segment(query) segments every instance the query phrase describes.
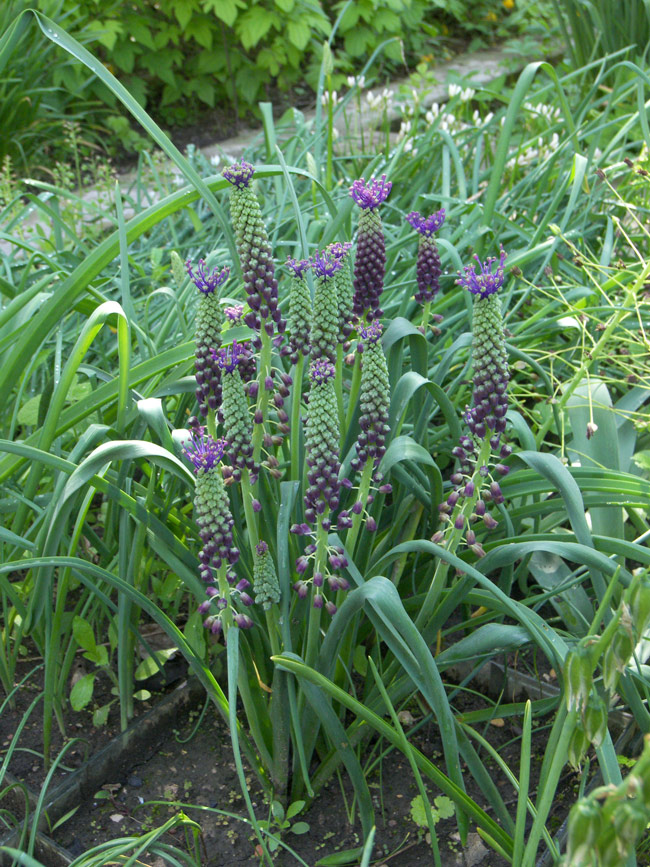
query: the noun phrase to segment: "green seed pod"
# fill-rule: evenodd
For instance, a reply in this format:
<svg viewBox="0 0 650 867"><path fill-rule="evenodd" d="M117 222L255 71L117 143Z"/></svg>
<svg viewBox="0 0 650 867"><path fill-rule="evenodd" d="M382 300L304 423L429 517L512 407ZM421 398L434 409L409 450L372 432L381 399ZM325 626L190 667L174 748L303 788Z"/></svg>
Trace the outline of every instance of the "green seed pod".
<svg viewBox="0 0 650 867"><path fill-rule="evenodd" d="M619 855L619 845L615 830L611 826L604 829L596 845L595 851L598 857L598 865L607 865L607 867L618 867L621 863Z"/></svg>
<svg viewBox="0 0 650 867"><path fill-rule="evenodd" d="M581 724L579 722L569 742L568 751L568 760L572 767L579 769L582 760L589 746L589 742L584 731Z"/></svg>
<svg viewBox="0 0 650 867"><path fill-rule="evenodd" d="M583 721L585 734L587 738L591 743L593 747L598 748L602 743L607 732L608 716L608 709L604 700L598 695L591 693L583 712Z"/></svg>
<svg viewBox="0 0 650 867"><path fill-rule="evenodd" d="M611 693L615 690L619 674L624 672L634 650L634 640L625 625L621 622L613 638L603 657L602 669L605 688Z"/></svg>
<svg viewBox="0 0 650 867"><path fill-rule="evenodd" d="M568 712L575 710L579 712L584 708L592 686L593 672L590 649L584 644L580 643L571 651L567 655L564 667L564 675L565 695Z"/></svg>
<svg viewBox="0 0 650 867"><path fill-rule="evenodd" d="M359 350L363 349L362 356L362 368L359 400L360 410L359 424L360 430L356 445L357 456L351 460L351 467L355 470L360 470L368 459L372 459L376 468L386 451L386 438L390 431L388 423L390 403L390 393L389 378L386 360L381 341L382 327L380 322L374 320L368 328L359 327Z"/></svg>
<svg viewBox="0 0 650 867"><path fill-rule="evenodd" d="M602 811L594 799L582 798L570 810L568 825L569 838L568 851L573 854L582 846L589 847L594 846L601 832L602 826Z"/></svg>
<svg viewBox="0 0 650 867"><path fill-rule="evenodd" d="M264 610L268 610L272 604L279 603L281 594L278 579L273 560L268 550L268 546L264 541L260 541L256 546L253 581L253 589L255 593L255 602L262 605Z"/></svg>
<svg viewBox="0 0 650 867"><path fill-rule="evenodd" d="M622 863L630 853L634 852L638 841L641 835L645 830L650 819L650 815L639 800L634 801L625 801L619 804L615 811L613 819L618 846L618 851Z"/></svg>

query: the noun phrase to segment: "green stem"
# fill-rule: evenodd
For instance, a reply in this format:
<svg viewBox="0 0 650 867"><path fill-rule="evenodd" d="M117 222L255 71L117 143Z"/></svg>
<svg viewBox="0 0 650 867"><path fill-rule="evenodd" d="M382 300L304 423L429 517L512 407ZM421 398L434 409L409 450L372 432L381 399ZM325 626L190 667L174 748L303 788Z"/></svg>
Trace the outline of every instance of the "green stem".
<svg viewBox="0 0 650 867"><path fill-rule="evenodd" d="M217 577L220 594L224 599L229 600L230 596L230 587L227 578L227 567L223 562L217 571ZM233 618L231 608L229 604L223 611L221 617L222 627L222 631L225 643L228 630L233 624Z"/></svg>
<svg viewBox="0 0 650 867"><path fill-rule="evenodd" d="M474 492L472 496L465 496L460 499L453 512L451 518L452 530L446 541L446 548L451 554L455 553L466 531L470 518L479 499L484 480L480 473L480 468L487 465L491 454L490 437L490 430L482 442L472 477L474 485ZM421 629L426 626L445 587L449 564L445 561L439 560L435 570L434 576L422 606L415 622L416 626ZM453 526L457 518L462 516L464 520L462 528L458 529Z"/></svg>
<svg viewBox="0 0 650 867"><path fill-rule="evenodd" d="M295 481L299 480L301 476L300 447L300 418L302 398L302 386L304 373L305 357L300 353L293 372L293 385L291 419L291 479Z"/></svg>
<svg viewBox="0 0 650 867"><path fill-rule="evenodd" d="M368 458L364 466L358 492L358 500L365 506L373 476L374 462L374 458ZM353 515L353 524L346 537L346 548L349 555L353 559L358 536L363 522L363 512Z"/></svg>
<svg viewBox="0 0 650 867"><path fill-rule="evenodd" d="M346 430L345 421L345 414L343 398L343 347L340 343L337 348L337 355L335 369L335 391L337 399L337 403L339 422L339 426L341 434L341 449L343 446Z"/></svg>
<svg viewBox="0 0 650 867"><path fill-rule="evenodd" d="M315 587L312 582L312 589L310 599L312 606L310 611L305 659L307 665L314 667L317 655L320 631L321 609L313 606L314 597L320 593L320 588ZM325 573L327 562L328 531L322 528L322 524L329 514L327 509L324 514L319 517L316 541L317 547L314 564L314 572Z"/></svg>
<svg viewBox="0 0 650 867"><path fill-rule="evenodd" d="M564 387L563 392L556 405L557 410L563 410L575 390L599 358L608 348L608 343L611 337L612 333L631 312L628 308L633 306L638 293L650 274L650 263L644 269L631 288L626 290L621 307L612 317L594 347L590 350L588 358L578 369L568 384ZM539 430L537 437L537 445L541 445L553 422L553 416L549 416Z"/></svg>
<svg viewBox="0 0 650 867"><path fill-rule="evenodd" d="M262 346L260 356L260 362L258 380L258 396L256 408L256 414L261 415L262 423L255 425L253 435L253 458L256 464L259 464L260 460L264 434L266 414L270 396L270 392L265 389L265 379L270 375L271 367L272 343L270 336L266 332L262 323L261 334Z"/></svg>
<svg viewBox="0 0 650 867"><path fill-rule="evenodd" d="M354 366L351 383L348 410L346 418L345 430L349 429L351 425L355 410L361 381L361 361L359 353L356 353Z"/></svg>
<svg viewBox="0 0 650 867"><path fill-rule="evenodd" d="M333 184L333 127L334 107L332 97L331 77L327 75L328 95L328 102L327 106L328 110L327 127L327 153L326 176L326 189L331 191Z"/></svg>
<svg viewBox="0 0 650 867"><path fill-rule="evenodd" d="M240 485L249 539L249 543L253 559L255 556L255 547L259 541L257 517L253 509L253 502L254 496L252 487L250 481L248 470L243 470Z"/></svg>
<svg viewBox="0 0 650 867"><path fill-rule="evenodd" d="M206 424L209 436L216 441L217 437L216 414L214 409L210 409L206 420Z"/></svg>
<svg viewBox="0 0 650 867"><path fill-rule="evenodd" d="M427 301L423 306L422 315L422 326L425 338L427 338L427 333L431 307L431 302Z"/></svg>

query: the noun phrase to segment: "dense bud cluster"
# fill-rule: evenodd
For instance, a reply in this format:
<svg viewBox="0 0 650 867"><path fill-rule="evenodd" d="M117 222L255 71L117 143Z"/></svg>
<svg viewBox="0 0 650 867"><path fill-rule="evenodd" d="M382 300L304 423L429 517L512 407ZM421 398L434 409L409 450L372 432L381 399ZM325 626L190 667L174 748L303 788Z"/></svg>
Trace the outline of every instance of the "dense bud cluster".
<svg viewBox="0 0 650 867"><path fill-rule="evenodd" d="M503 325L500 303L496 292L503 285L505 253L502 249L500 263L495 274L492 270L494 258L481 265L478 274L468 265L457 282L475 295L473 311L473 344L472 357L474 372L472 406L467 408L465 418L470 433L461 437L458 445L451 452L459 461L459 471L450 477L455 489L439 507L441 520L452 524L456 530L465 530L469 523L481 519L488 529L496 528L497 522L486 509L486 503L502 504L504 499L499 483L494 476L505 476L510 468L499 461L508 457L512 451L511 446L499 443L505 427L508 398L507 393L509 377ZM483 556L484 552L472 529L467 529L466 542L477 556ZM445 534L441 532L434 535L434 541L440 541ZM492 451L498 454L494 464ZM471 508L465 508L468 501Z"/></svg>
<svg viewBox="0 0 650 867"><path fill-rule="evenodd" d="M261 604L264 610L268 610L272 604L277 604L280 600L280 587L275 567L266 542L261 541L256 544L255 552L253 586L256 604Z"/></svg>
<svg viewBox="0 0 650 867"><path fill-rule="evenodd" d="M201 293L195 319L195 357L196 395L201 414L205 417L210 409L216 409L221 403L220 371L212 356L211 350L221 344L221 332L224 316L216 290L229 277L229 268L224 268L220 271L216 268L206 274L204 260L200 259L195 273L190 260L186 262L187 272Z"/></svg>
<svg viewBox="0 0 650 867"><path fill-rule="evenodd" d="M312 316L312 303L308 285L304 275L310 266L309 260L297 260L293 258L288 258L287 265L292 275L289 302L289 312L288 323L290 336L289 341L291 352L290 360L294 365L298 360L299 355L308 356L310 348L310 335Z"/></svg>
<svg viewBox="0 0 650 867"><path fill-rule="evenodd" d="M338 477L340 467L339 456L339 431L338 414L334 384L335 370L334 365L324 360L318 360L312 363L309 376L311 383L309 398L309 414L306 424L306 438L305 442L308 471L307 475L309 486L305 495L306 519L308 523L312 523L328 509L334 509L338 506L340 485Z"/></svg>
<svg viewBox="0 0 650 867"><path fill-rule="evenodd" d="M239 559L239 552L234 543L232 532L234 524L220 466L227 444L226 439L214 440L207 434L203 433L200 437L193 436L184 452L195 467L196 483L196 490L194 503L196 519L203 545L199 558L201 564L200 577L207 583L213 582L216 572L222 564L233 565Z"/></svg>
<svg viewBox="0 0 650 867"><path fill-rule="evenodd" d="M362 354L362 361L360 395L360 416L359 421L360 431L356 445L357 457L352 460L352 466L356 471L370 458L377 467L386 450L385 443L389 430L388 422L390 399L388 370L381 341L382 327L379 322L374 322L367 328L361 328L358 349Z"/></svg>
<svg viewBox="0 0 650 867"><path fill-rule="evenodd" d="M419 241L416 274L418 289L414 299L420 304L424 304L433 300L440 287L441 265L438 249L433 234L442 227L445 219L445 210L443 209L424 219L420 213L414 211L408 214L406 218L411 225L420 235Z"/></svg>
<svg viewBox="0 0 650 867"><path fill-rule="evenodd" d="M354 272L354 293L353 310L358 318L366 317L368 321L381 318L383 312L379 304L383 286L386 259L384 234L378 207L389 195L392 185L383 174L379 180L373 178L367 183L362 179L355 181L350 189L350 194L362 211L359 220Z"/></svg>
<svg viewBox="0 0 650 867"><path fill-rule="evenodd" d="M337 285L335 277L342 267L342 257L337 257L331 251L327 250L317 254L312 258L311 266L315 276L314 308L310 336L310 346L312 358L325 358L332 362L335 362L339 331L339 310L337 294Z"/></svg>
<svg viewBox="0 0 650 867"><path fill-rule="evenodd" d="M473 406L466 413L465 419L472 434L480 440L490 435L494 440L493 447L497 448L501 434L505 430L508 401L507 394L509 375L500 301L496 291L503 285L504 274L503 267L506 255L502 249L499 267L493 275L491 267L496 260L492 258L481 266L478 276L470 266L465 268L465 275L456 281L476 295L473 310L473 335L472 356L474 372Z"/></svg>
<svg viewBox="0 0 650 867"><path fill-rule="evenodd" d="M338 242L330 245L327 249L340 263L340 268L334 273L334 279L338 309L338 339L340 343L345 343L352 330L352 321L354 313L354 292L352 274L349 257L352 244L348 242L342 243Z"/></svg>
<svg viewBox="0 0 650 867"><path fill-rule="evenodd" d="M316 544L310 544L305 549L305 553L298 558L295 568L300 577L292 586L300 599L305 599L309 591L309 585L312 584L315 590L313 598L313 607L319 609L323 608L332 616L337 612L337 605L327 597L327 593L335 593L349 590L349 583L347 579L330 570L339 571L346 568L349 564L342 547L328 548L327 564L322 564L324 571L314 571L310 579L305 577L311 560L316 556ZM302 525L294 525L290 531L301 535L307 535Z"/></svg>
<svg viewBox="0 0 650 867"><path fill-rule="evenodd" d="M250 184L254 170L250 164L243 161L225 169L222 174L233 186L231 193L231 213L250 311L245 318L246 324L258 331L263 327L269 336L274 336L276 326L279 333L284 332L286 324L278 307L278 285L275 276L271 248L257 198Z"/></svg>
<svg viewBox="0 0 650 867"><path fill-rule="evenodd" d="M251 475L251 481L255 480L257 471L253 458L252 431L252 424L246 392L239 367L244 365L250 354L247 348L234 341L231 346L222 348L213 354L221 372L222 399L221 408L224 434L228 443L227 456L232 467L234 481L240 481L242 469L247 468Z"/></svg>
<svg viewBox="0 0 650 867"><path fill-rule="evenodd" d="M234 609L235 600L246 606L254 604L252 597L246 592L250 585L244 577L239 582L232 568L239 558L239 551L234 542L233 533L234 522L222 476L220 464L229 443L224 439L215 440L200 427L195 427L194 432L184 450L185 454L193 465L196 478L196 488L194 498L194 512L202 545L199 555L199 576L209 586L205 589L207 598L198 608L202 614L210 613L203 625L215 635L222 633L224 617L228 614L232 615L232 622L244 630L250 628L254 623L248 615ZM218 571L225 566L226 585L218 579Z"/></svg>

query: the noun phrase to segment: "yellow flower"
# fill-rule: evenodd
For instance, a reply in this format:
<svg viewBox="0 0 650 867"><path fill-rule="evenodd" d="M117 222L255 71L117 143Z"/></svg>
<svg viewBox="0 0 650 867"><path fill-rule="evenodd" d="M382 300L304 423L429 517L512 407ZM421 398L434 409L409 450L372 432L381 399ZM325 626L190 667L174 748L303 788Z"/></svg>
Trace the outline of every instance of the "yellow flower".
<svg viewBox="0 0 650 867"><path fill-rule="evenodd" d="M496 22L498 19L498 17L494 11L489 11L485 16L487 21L492 22Z"/></svg>
<svg viewBox="0 0 650 867"><path fill-rule="evenodd" d="M514 9L515 5L515 0L503 0L503 5L506 10L510 10Z"/></svg>

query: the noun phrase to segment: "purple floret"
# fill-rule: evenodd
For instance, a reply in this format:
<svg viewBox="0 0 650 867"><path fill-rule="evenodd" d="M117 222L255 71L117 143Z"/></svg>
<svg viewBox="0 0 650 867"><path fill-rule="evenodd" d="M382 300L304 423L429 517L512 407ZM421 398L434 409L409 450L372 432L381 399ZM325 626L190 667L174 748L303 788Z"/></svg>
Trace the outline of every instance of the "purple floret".
<svg viewBox="0 0 650 867"><path fill-rule="evenodd" d="M335 368L333 364L328 361L323 359L320 359L313 362L310 369L309 376L311 382L321 384L335 377Z"/></svg>
<svg viewBox="0 0 650 867"><path fill-rule="evenodd" d="M439 211L425 218L419 212L413 211L407 215L406 219L415 230L422 235L426 236L430 236L441 228L445 220L445 209L440 209Z"/></svg>
<svg viewBox="0 0 650 867"><path fill-rule="evenodd" d="M249 353L248 348L239 343L234 339L232 345L220 348L219 350L212 350L213 357L220 369L225 371L231 373L238 367L239 363L248 359Z"/></svg>
<svg viewBox="0 0 650 867"><path fill-rule="evenodd" d="M392 182L386 180L385 174L379 179L372 178L367 182L362 178L355 181L350 188L350 194L358 206L363 209L374 209L387 199L392 187Z"/></svg>
<svg viewBox="0 0 650 867"><path fill-rule="evenodd" d="M286 264L295 277L299 278L303 277L305 273L309 268L311 264L309 259L296 260L294 257L289 257Z"/></svg>
<svg viewBox="0 0 650 867"><path fill-rule="evenodd" d="M186 260L186 267L188 274L199 290L205 294L210 294L214 292L216 288L223 284L230 274L230 269L226 266L220 270L216 267L210 272L206 274L205 267L205 259L199 259L197 269L198 274L194 274L191 260Z"/></svg>
<svg viewBox="0 0 650 867"><path fill-rule="evenodd" d="M242 189L249 186L249 183L254 173L254 167L242 159L241 163L236 163L224 169L222 173L223 177L231 184L239 189Z"/></svg>
<svg viewBox="0 0 650 867"><path fill-rule="evenodd" d="M184 453L194 466L196 475L202 470L207 471L212 469L220 463L228 444L224 438L214 440L209 434L205 433L203 428L199 428L199 433L191 436L188 444L183 450Z"/></svg>
<svg viewBox="0 0 650 867"><path fill-rule="evenodd" d="M229 322L235 325L240 325L242 321L243 312L244 310L243 305L224 306L224 313Z"/></svg>
<svg viewBox="0 0 650 867"><path fill-rule="evenodd" d="M341 257L336 255L329 249L316 253L311 260L311 268L317 276L326 279L331 278L341 267Z"/></svg>
<svg viewBox="0 0 650 867"><path fill-rule="evenodd" d="M342 259L347 256L353 245L351 242L334 242L327 247L327 250L337 259Z"/></svg>
<svg viewBox="0 0 650 867"><path fill-rule="evenodd" d="M499 263L494 274L492 268L497 259L491 256L483 264L477 255L473 256L479 264L479 273L477 274L471 265L464 267L464 276L459 272L459 278L456 283L466 288L472 293L483 299L497 292L503 284L505 275L504 270L504 263L507 254L501 246Z"/></svg>

